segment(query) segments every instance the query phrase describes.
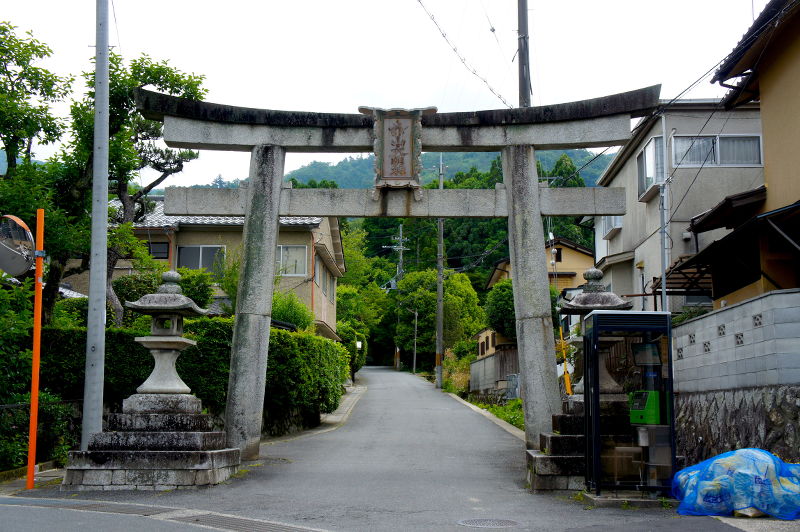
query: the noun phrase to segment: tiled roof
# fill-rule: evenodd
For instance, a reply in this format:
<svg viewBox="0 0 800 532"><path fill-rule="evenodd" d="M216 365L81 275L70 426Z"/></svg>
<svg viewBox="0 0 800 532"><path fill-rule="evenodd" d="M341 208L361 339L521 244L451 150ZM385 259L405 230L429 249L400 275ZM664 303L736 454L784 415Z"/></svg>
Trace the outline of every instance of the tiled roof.
<svg viewBox="0 0 800 532"><path fill-rule="evenodd" d="M174 216L164 214L164 204L163 197L157 196L149 198L155 202L154 210L133 226L137 228L161 228L167 226L190 225L244 226L244 216ZM301 217L297 216L287 217L283 216L279 218L281 226L318 226L322 221L322 217ZM115 199L110 201L110 206L118 208L122 205L119 201Z"/></svg>

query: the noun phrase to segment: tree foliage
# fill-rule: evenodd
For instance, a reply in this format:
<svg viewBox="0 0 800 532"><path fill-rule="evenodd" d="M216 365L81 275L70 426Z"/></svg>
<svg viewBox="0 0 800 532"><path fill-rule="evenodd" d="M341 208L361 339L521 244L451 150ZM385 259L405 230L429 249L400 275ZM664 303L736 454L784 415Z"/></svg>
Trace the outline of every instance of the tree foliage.
<svg viewBox="0 0 800 532"><path fill-rule="evenodd" d="M197 158L198 154L190 150L177 150L165 147L160 143L163 133L163 124L143 118L136 110L134 95L136 89L143 86L152 87L160 92L193 100L201 99L206 94L202 86L203 75L186 74L171 66L165 61L158 62L145 55L132 61L126 66L121 56L111 53L109 59L109 190L120 200L121 207L114 213L113 222L124 224L136 221L147 213L146 195L172 175L181 172L185 163ZM93 136L92 120L94 113L94 72L84 73L89 90L83 99L72 106L73 131L74 139L70 147L73 164L82 166L84 179L88 178L87 169L91 167ZM110 276L118 260L129 255L129 250L110 245L108 251L108 275ZM121 323L123 307L111 287L107 294L115 310L115 322ZM135 180L145 168L155 173L156 177L143 187L135 186Z"/></svg>
<svg viewBox="0 0 800 532"><path fill-rule="evenodd" d="M395 341L406 357L412 352L414 343L415 310L417 314L417 341L418 365L423 367L432 363L435 346L436 284L436 270L425 270L407 274L398 284L398 288L392 295L397 309L398 321L395 332ZM484 314L478 303L477 296L466 275L448 272L444 284L444 339L445 347L451 346L460 340L469 338L482 328L484 323Z"/></svg>
<svg viewBox="0 0 800 532"><path fill-rule="evenodd" d="M513 288L511 279L503 279L492 286L486 297L485 310L489 327L504 336L510 339L516 339L516 327L515 310L513 298Z"/></svg>
<svg viewBox="0 0 800 532"><path fill-rule="evenodd" d="M63 100L69 94L71 78L59 76L35 64L39 61L48 58L53 50L34 38L31 32L26 33L27 37L20 37L15 34L15 26L0 20L0 92L0 138L5 150L7 174L12 174L20 157L27 161L31 160L32 146L34 139L43 144L51 143L59 139L63 128L63 122L51 114L49 104Z"/></svg>

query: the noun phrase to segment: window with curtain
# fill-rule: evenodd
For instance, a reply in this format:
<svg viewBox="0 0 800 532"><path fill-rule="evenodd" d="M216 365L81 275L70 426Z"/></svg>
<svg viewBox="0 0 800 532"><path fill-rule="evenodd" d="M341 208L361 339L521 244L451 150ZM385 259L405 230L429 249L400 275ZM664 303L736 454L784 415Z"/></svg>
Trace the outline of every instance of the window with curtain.
<svg viewBox="0 0 800 532"><path fill-rule="evenodd" d="M721 136L719 139L719 152L720 164L727 165L761 165L761 157L760 138L756 136Z"/></svg>
<svg viewBox="0 0 800 532"><path fill-rule="evenodd" d="M676 166L687 166L691 167L704 166L757 166L762 164L761 151L761 140L759 136L751 135L719 135L715 136L676 136L673 140L673 158Z"/></svg>
<svg viewBox="0 0 800 532"><path fill-rule="evenodd" d="M306 275L307 271L306 262L306 246L302 245L297 246L287 245L280 245L277 250L276 259L279 274L286 276L301 276Z"/></svg>
<svg viewBox="0 0 800 532"><path fill-rule="evenodd" d="M637 157L638 189L639 196L644 195L654 184L663 182L664 171L663 136L656 136L651 138L642 150Z"/></svg>
<svg viewBox="0 0 800 532"><path fill-rule="evenodd" d="M224 260L225 252L225 246L221 246L200 245L198 246L178 246L178 267L186 267L192 269L197 269L204 268L209 271L213 271L213 267L216 260Z"/></svg>
<svg viewBox="0 0 800 532"><path fill-rule="evenodd" d="M687 165L691 166L702 165L711 165L716 164L716 137L673 137L675 167Z"/></svg>

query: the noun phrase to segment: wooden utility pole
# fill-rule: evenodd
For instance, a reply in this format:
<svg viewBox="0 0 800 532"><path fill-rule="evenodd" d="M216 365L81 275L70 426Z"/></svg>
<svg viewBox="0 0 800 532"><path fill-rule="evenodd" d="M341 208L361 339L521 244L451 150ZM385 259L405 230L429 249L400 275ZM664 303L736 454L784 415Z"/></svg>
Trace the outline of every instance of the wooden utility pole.
<svg viewBox="0 0 800 532"><path fill-rule="evenodd" d="M519 107L530 107L531 103L531 82L529 52L528 5L527 0L518 0L518 49L519 71Z"/></svg>

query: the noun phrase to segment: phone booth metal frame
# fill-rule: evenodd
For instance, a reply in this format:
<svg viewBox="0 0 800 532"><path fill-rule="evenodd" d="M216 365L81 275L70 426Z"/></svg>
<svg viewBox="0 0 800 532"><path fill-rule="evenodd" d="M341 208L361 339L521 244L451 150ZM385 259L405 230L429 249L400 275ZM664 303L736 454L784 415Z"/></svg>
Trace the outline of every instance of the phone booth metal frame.
<svg viewBox="0 0 800 532"><path fill-rule="evenodd" d="M671 327L671 316L670 312L604 311L600 310L589 313L584 319L584 346L585 366L584 389L586 470L585 468L586 489L600 495L602 489L670 493L672 476L676 473L676 462ZM636 337L658 339L661 362L659 366L659 396L663 394L662 417L658 423L647 422L631 423L629 435L622 435L622 439L628 438L633 445L629 447L614 447L611 454L603 454L605 437L606 451L611 437L602 424L601 414L608 415L610 406L620 407L633 419L630 413L637 392L629 395L627 410L618 400L614 405L605 404L601 407L600 379L601 343L619 338ZM638 446L639 457L637 462L631 453L629 467L639 467L639 481L628 479L620 480L614 475L604 474L603 461L618 461L617 449L624 449L636 454ZM643 379L654 372L652 364L648 372L642 371ZM621 416L620 408L616 408L616 415Z"/></svg>

